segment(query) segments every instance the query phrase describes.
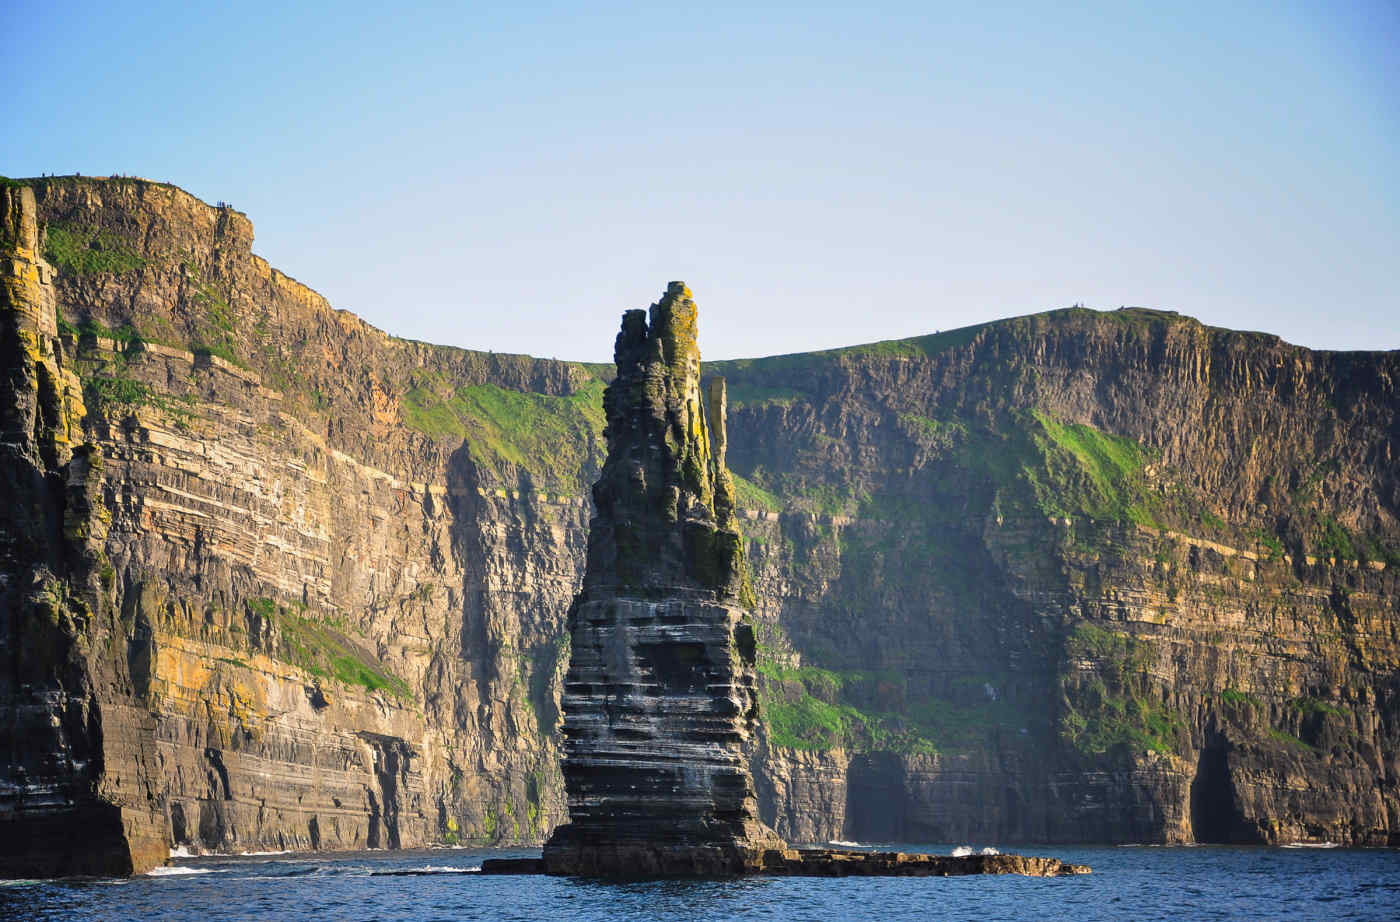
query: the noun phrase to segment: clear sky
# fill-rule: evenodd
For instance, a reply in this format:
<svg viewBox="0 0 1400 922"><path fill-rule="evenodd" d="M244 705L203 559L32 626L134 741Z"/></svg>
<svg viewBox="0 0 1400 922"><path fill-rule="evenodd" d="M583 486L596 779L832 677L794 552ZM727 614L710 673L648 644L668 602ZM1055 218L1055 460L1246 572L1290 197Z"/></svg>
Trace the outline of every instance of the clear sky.
<svg viewBox="0 0 1400 922"><path fill-rule="evenodd" d="M0 137L0 174L124 173L173 182L210 202L226 200L253 218L258 253L333 301L396 335L476 348L607 361L619 311L649 304L672 278L688 281L702 310L702 352L711 359L807 350L917 334L1068 305L1158 307L1320 348L1400 348L1400 2L1122 3L605 4L91 3L3 0L7 113Z"/></svg>

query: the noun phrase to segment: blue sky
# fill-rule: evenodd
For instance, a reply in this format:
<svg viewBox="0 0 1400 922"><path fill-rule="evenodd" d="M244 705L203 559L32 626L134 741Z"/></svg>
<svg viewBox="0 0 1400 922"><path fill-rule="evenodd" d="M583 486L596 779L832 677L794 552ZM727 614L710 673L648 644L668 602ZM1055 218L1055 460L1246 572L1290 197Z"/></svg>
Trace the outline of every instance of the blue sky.
<svg viewBox="0 0 1400 922"><path fill-rule="evenodd" d="M225 199L254 219L257 253L342 306L394 334L476 348L607 361L619 311L649 304L672 278L688 281L702 310L702 350L707 359L765 355L913 335L1068 305L1158 307L1320 348L1400 348L1400 4L1391 2L1226 4L599 4L325 4L73 3L8 0L2 13L12 94L0 147L0 174L120 172L173 182L211 202Z"/></svg>

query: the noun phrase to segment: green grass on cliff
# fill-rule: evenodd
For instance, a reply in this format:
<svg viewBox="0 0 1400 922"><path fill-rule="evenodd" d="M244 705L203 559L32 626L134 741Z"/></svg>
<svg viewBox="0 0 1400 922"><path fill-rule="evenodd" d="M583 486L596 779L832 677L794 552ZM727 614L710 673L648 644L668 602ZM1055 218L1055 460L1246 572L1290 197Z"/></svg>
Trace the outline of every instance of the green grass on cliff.
<svg viewBox="0 0 1400 922"><path fill-rule="evenodd" d="M139 254L132 242L108 230L73 228L51 224L47 231L45 259L61 271L79 275L87 275L106 272L122 273L145 267L147 261Z"/></svg>
<svg viewBox="0 0 1400 922"><path fill-rule="evenodd" d="M1041 410L1010 412L989 427L970 428L955 422L912 419L908 424L947 441L958 466L984 476L994 492L993 509L999 514L1014 516L1040 515L1156 525L1156 500L1147 490L1143 470L1153 455L1136 441L1082 424L1063 421Z"/></svg>
<svg viewBox="0 0 1400 922"><path fill-rule="evenodd" d="M782 501L777 495L730 471L735 486L736 500L739 509L756 509L771 512L780 512L784 509Z"/></svg>
<svg viewBox="0 0 1400 922"><path fill-rule="evenodd" d="M403 700L412 701L414 696L410 687L404 680L385 669L376 659L341 632L328 625L307 617L269 598L258 598L247 601L248 608L253 612L276 623L280 631L279 654L288 662L314 675L337 680L348 685L362 686L370 691L384 690Z"/></svg>
<svg viewBox="0 0 1400 922"><path fill-rule="evenodd" d="M1151 451L1132 439L1110 433L1085 424L1065 421L1041 410L1007 412L979 425L959 418L939 418L904 412L896 416L901 432L928 453L940 477L958 479L961 470L974 474L990 492L981 501L990 503L993 513L1013 518L1049 517L1157 525L1162 515L1162 500L1149 489L1144 467L1154 459ZM805 476L757 468L747 472L747 480L770 497L774 508L884 520L938 517L943 510L911 505L908 497L883 495L855 482L824 482ZM807 452L827 463L845 447L817 433Z"/></svg>
<svg viewBox="0 0 1400 922"><path fill-rule="evenodd" d="M990 324L980 324L907 339L883 341L831 350L828 354L844 356L869 356L889 358L921 358L934 356L948 349L969 345Z"/></svg>
<svg viewBox="0 0 1400 922"><path fill-rule="evenodd" d="M404 422L408 427L424 433L435 439L461 439L465 437L465 429L454 410L433 392L425 388L415 387L407 392L401 400L400 412Z"/></svg>
<svg viewBox="0 0 1400 922"><path fill-rule="evenodd" d="M1029 721L1023 710L1004 699L987 697L982 690L986 677L972 677L961 683L973 691L955 700L909 694L907 679L896 671L831 670L814 666L788 667L767 659L760 647L760 713L774 745L809 750L886 751L929 754L972 750L988 745L993 736L1018 738Z"/></svg>
<svg viewBox="0 0 1400 922"><path fill-rule="evenodd" d="M884 715L858 708L849 702L843 692L849 685L870 680L871 674L852 671L840 672L811 666L789 667L765 660L761 653L758 669L760 676L760 714L775 745L799 749L825 750L839 748L851 751L884 750L911 751L935 751L932 741L895 725L894 714Z"/></svg>
<svg viewBox="0 0 1400 922"><path fill-rule="evenodd" d="M526 473L533 487L575 494L585 490L590 473L586 468L591 457L601 457L605 421L602 406L603 381L593 378L568 397L510 390L489 384L459 388L447 400L425 386L412 389L401 399L401 414L406 425L439 440L465 440L476 463L500 485L518 486L520 473Z"/></svg>
<svg viewBox="0 0 1400 922"><path fill-rule="evenodd" d="M1031 486L1042 511L1052 515L1072 516L1079 515L1098 520L1131 521L1140 524L1156 524L1142 494L1140 473L1151 455L1133 440L1103 432L1088 425L1063 422L1044 412L1035 409L1026 420L1028 432L1037 450L1038 464L1024 465L1023 472Z"/></svg>
<svg viewBox="0 0 1400 922"><path fill-rule="evenodd" d="M789 407L799 401L807 399L807 395L803 392L790 387L767 386L747 384L736 384L727 388L727 402L731 408L757 408L771 405Z"/></svg>
<svg viewBox="0 0 1400 922"><path fill-rule="evenodd" d="M1062 676L1063 698L1060 719L1060 735L1085 755L1099 755L1122 748L1168 753L1175 751L1186 726L1180 716L1149 695L1149 651L1133 637L1088 622L1079 622L1065 638L1065 672Z"/></svg>

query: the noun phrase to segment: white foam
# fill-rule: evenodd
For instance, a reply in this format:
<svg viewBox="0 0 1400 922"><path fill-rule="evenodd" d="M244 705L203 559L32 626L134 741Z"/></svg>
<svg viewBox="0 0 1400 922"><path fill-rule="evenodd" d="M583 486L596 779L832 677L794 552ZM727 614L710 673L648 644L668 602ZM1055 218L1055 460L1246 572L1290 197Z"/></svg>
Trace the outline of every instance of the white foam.
<svg viewBox="0 0 1400 922"><path fill-rule="evenodd" d="M212 869L201 869L178 866L167 866L165 867L158 867L148 871L146 876L184 876L213 873Z"/></svg>
<svg viewBox="0 0 1400 922"><path fill-rule="evenodd" d="M999 850L993 847L984 847L980 852L981 855L987 856L1000 854Z"/></svg>
<svg viewBox="0 0 1400 922"><path fill-rule="evenodd" d="M248 851L240 853L240 856L249 857L272 856L291 854L292 850L282 850L278 851Z"/></svg>
<svg viewBox="0 0 1400 922"><path fill-rule="evenodd" d="M1322 842L1303 842L1291 843L1281 846L1284 848L1301 848L1324 849L1333 849L1343 847L1338 843L1326 841Z"/></svg>
<svg viewBox="0 0 1400 922"><path fill-rule="evenodd" d="M835 840L830 840L828 844L834 846L848 848L867 848L871 846L855 841L841 840L837 839Z"/></svg>
<svg viewBox="0 0 1400 922"><path fill-rule="evenodd" d="M406 869L423 873L463 873L478 872L481 870L480 866L472 867L437 866L428 865L418 868L414 868Z"/></svg>
<svg viewBox="0 0 1400 922"><path fill-rule="evenodd" d="M189 858L198 857L201 853L197 850L191 851L188 845L181 845L170 849L169 858L173 859L180 858Z"/></svg>
<svg viewBox="0 0 1400 922"><path fill-rule="evenodd" d="M964 845L962 846L955 847L951 854L954 857L965 857L970 856L975 853L971 846Z"/></svg>

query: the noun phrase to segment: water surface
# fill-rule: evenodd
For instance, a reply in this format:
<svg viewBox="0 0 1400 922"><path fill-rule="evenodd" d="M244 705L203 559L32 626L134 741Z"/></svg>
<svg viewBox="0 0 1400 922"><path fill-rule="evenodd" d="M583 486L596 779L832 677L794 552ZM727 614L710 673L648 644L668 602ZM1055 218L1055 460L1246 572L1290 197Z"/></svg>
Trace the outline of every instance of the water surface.
<svg viewBox="0 0 1400 922"><path fill-rule="evenodd" d="M706 920L973 919L1157 920L1224 919L1400 920L1400 852L1393 850L1201 847L1026 847L1003 850L1049 855L1094 867L1093 875L1053 879L1001 876L949 878L757 878L721 881L657 881L615 884L559 878L486 876L476 873L484 857L537 855L539 851L450 849L175 859L172 867L129 880L0 882L0 919L219 922L226 920L381 920L385 922L456 922L463 920L593 920L648 919L702 922ZM904 850L951 854L955 845L900 846Z"/></svg>

